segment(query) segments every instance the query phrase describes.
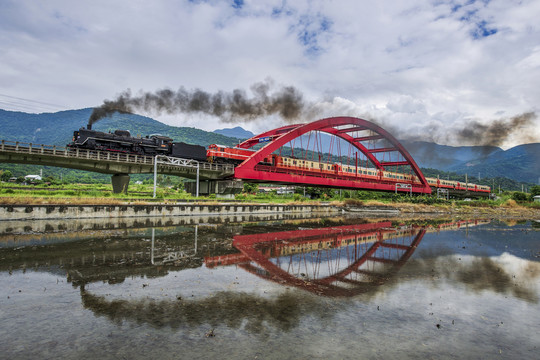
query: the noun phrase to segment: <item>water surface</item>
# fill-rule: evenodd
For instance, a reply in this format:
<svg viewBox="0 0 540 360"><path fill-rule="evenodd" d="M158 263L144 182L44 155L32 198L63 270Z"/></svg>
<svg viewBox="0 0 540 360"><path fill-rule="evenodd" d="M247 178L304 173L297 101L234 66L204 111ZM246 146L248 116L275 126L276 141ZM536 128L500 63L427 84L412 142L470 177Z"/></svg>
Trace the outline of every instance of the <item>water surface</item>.
<svg viewBox="0 0 540 360"><path fill-rule="evenodd" d="M220 358L265 359L454 358L508 358L537 359L540 346L540 226L536 221L506 222L477 219L457 221L452 219L422 220L343 218L312 219L243 219L192 223L100 225L28 224L26 228L4 226L0 244L0 357L12 359L58 358L85 359L151 358L174 359Z"/></svg>

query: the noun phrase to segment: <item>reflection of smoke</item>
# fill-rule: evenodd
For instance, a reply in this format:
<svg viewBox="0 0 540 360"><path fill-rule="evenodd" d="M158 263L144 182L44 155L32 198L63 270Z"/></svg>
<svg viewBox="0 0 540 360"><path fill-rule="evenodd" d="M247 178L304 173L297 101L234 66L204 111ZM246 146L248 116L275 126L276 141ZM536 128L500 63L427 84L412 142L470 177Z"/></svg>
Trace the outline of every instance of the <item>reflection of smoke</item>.
<svg viewBox="0 0 540 360"><path fill-rule="evenodd" d="M475 258L470 262L458 260L454 257L445 257L443 258L427 259L414 261L410 261L406 267L408 275L423 277L428 273L437 283L439 278L443 278L464 284L471 290L476 292L487 291L491 291L502 294L510 294L519 299L533 303L537 303L539 300L535 291L525 287L530 283L534 283L535 278L540 275L540 266L529 265L526 270L519 273L517 278L511 275L500 265L495 261L490 258ZM537 271L531 271L533 267Z"/></svg>
<svg viewBox="0 0 540 360"><path fill-rule="evenodd" d="M324 320L332 317L324 303L310 296L287 294L280 295L277 299L272 300L242 293L221 292L202 300L155 301L139 300L135 301L121 300L110 301L101 296L97 296L90 294L81 288L82 305L96 314L105 316L114 322L121 322L125 320L146 323L156 328L166 327L177 328L181 326L198 326L207 324L214 327L223 324L233 328L239 328L245 326L248 331L255 333L262 333L266 326L270 325L282 331L287 331L299 325L301 318L307 314L316 316Z"/></svg>
<svg viewBox="0 0 540 360"><path fill-rule="evenodd" d="M182 87L177 91L166 89L145 93L135 96L128 90L119 95L115 100L106 100L101 106L94 109L89 120L90 125L102 118L111 115L115 112L126 113L132 113L136 111L154 112L161 114L201 113L216 116L226 122L244 121L275 114L279 115L285 120L293 120L299 118L305 106L302 93L292 86L286 86L271 92L272 82L268 80L265 82L257 83L251 86L252 97L248 96L244 90L236 89L229 93L219 91L212 94L199 89L189 91Z"/></svg>
<svg viewBox="0 0 540 360"><path fill-rule="evenodd" d="M535 125L533 120L537 118L535 112L530 112L508 119L502 119L496 120L487 125L481 124L474 120L468 123L466 128L457 132L458 141L462 141L483 146L499 146L504 143L507 138L511 136L517 136L519 143L530 143L536 140L531 132Z"/></svg>

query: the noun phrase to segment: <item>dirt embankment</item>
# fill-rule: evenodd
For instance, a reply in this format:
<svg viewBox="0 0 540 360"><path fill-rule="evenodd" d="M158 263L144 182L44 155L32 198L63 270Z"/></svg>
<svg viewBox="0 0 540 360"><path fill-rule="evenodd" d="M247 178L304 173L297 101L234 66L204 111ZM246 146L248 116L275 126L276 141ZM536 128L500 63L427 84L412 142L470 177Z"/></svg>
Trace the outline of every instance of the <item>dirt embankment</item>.
<svg viewBox="0 0 540 360"><path fill-rule="evenodd" d="M540 208L535 208L522 206L511 200L501 206L480 206L476 204L466 205L460 204L432 205L405 203L386 203L374 201L345 200L347 201L317 202L311 201L307 202L299 201L291 202L275 203L271 205L284 205L333 207L349 213L395 213L415 215L444 215L472 217L536 219L540 220ZM24 206L41 205L63 205L68 206L87 205L91 206L104 205L120 206L131 205L178 206L181 200L168 199L159 201L147 201L139 199L87 198L72 197L68 198L12 197L0 197L0 205ZM218 205L220 201L190 201L191 204ZM234 201L230 205L264 205L262 203Z"/></svg>

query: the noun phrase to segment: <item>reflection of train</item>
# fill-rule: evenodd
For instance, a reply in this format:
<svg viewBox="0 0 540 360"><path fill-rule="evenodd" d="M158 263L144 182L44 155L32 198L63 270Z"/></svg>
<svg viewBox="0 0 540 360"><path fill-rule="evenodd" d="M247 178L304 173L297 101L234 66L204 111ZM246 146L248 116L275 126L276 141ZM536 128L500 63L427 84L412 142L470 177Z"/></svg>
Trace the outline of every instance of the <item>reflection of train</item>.
<svg viewBox="0 0 540 360"><path fill-rule="evenodd" d="M249 235L236 235L234 245L245 243L253 245L258 252L267 258L277 258L281 256L288 256L326 250L369 244L377 242L387 242L388 247L389 240L410 237L415 235L424 228L426 232L437 232L477 226L488 224L490 220L463 220L419 227L415 225L393 227L391 222L384 222L347 226L341 226L330 228L312 229ZM247 256L241 253L234 253L212 257L204 257L205 265L210 268L218 266L226 266L250 261ZM404 246L394 245L392 247L397 250L406 250Z"/></svg>
<svg viewBox="0 0 540 360"><path fill-rule="evenodd" d="M116 130L112 133L101 132L93 130L88 125L88 128L82 128L77 131L74 131L73 140L67 147L73 149L80 148L84 149L109 151L134 154L150 156L161 155L167 155L175 157L188 158L202 161L206 161L206 150L203 146L187 144L182 142L174 142L171 138L157 134L144 137L132 137L128 130Z"/></svg>
<svg viewBox="0 0 540 360"><path fill-rule="evenodd" d="M277 171L281 170L285 172L296 171L305 174L312 174L316 176L323 174L334 175L342 177L360 178L364 180L383 181L398 183L421 184L416 175L385 171L381 171L374 168L369 168L333 163L328 163L299 159L272 154L261 161L262 165L266 165L274 167ZM214 144L209 146L207 153L208 161L221 161L234 163L238 164L250 157L254 152L251 150L228 147ZM489 193L491 187L487 186L448 180L443 180L435 178L425 178L429 185L433 187L457 190L466 190L477 192Z"/></svg>

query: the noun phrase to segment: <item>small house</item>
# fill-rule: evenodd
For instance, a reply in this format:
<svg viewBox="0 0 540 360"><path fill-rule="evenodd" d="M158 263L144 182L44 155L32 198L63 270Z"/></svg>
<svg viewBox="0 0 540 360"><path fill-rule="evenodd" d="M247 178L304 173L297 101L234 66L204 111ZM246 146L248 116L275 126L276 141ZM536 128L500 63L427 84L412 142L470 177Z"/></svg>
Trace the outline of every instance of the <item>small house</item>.
<svg viewBox="0 0 540 360"><path fill-rule="evenodd" d="M36 181L41 181L42 179L40 175L27 175L23 178L25 178L25 181L31 181L29 182Z"/></svg>

